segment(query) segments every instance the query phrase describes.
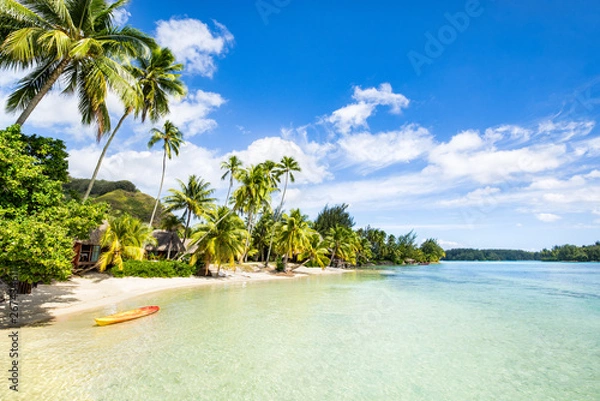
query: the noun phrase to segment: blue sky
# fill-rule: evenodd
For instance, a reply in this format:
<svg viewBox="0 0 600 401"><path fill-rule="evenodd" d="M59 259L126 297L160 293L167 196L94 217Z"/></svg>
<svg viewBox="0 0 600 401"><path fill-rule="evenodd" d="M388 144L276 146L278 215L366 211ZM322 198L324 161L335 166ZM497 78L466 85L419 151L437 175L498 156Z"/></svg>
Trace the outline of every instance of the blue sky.
<svg viewBox="0 0 600 401"><path fill-rule="evenodd" d="M597 122L600 117L600 6L587 1L423 1L300 1L296 0L168 2L133 0L119 19L156 36L162 44L171 47L186 67L183 78L188 87L188 98L173 101L171 119L182 129L188 141L179 158L169 163L166 188L194 173L210 181L223 198L227 183L220 181L219 162L234 153L250 164L291 154L304 168L289 193L286 207L300 207L313 218L325 204L348 203L358 226L370 225L400 235L414 228L420 239L436 237L444 247L487 247L537 249L563 243L588 244L600 239L600 138ZM94 142L93 130L79 125L75 100L53 93L40 103L23 130L65 139L70 153L70 172L75 177L89 177L102 147ZM99 175L104 179L130 179L143 191L155 195L160 179L160 149L147 150L150 125L130 120L118 135ZM0 76L0 96L3 100L21 73L11 71ZM110 101L111 112L117 119L121 109L117 98ZM0 123L9 125L16 117L1 112Z"/></svg>

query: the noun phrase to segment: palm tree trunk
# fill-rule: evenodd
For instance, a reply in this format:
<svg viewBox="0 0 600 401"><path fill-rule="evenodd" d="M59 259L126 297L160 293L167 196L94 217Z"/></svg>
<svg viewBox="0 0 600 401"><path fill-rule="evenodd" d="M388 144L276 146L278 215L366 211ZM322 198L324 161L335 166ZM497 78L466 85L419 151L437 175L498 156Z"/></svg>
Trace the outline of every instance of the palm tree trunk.
<svg viewBox="0 0 600 401"><path fill-rule="evenodd" d="M90 194L94 184L101 165L104 158L111 143L122 124L131 112L131 109L128 109L121 118L106 143L98 160L96 166L89 184L85 194L83 198L83 203L87 200Z"/></svg>
<svg viewBox="0 0 600 401"><path fill-rule="evenodd" d="M161 182L160 184L158 193L153 211L151 217L149 225L151 228L158 207L159 201L163 186L166 168L166 155L167 157L166 150L163 152L162 173Z"/></svg>
<svg viewBox="0 0 600 401"><path fill-rule="evenodd" d="M47 82L43 85L39 92L35 95L17 119L16 124L23 125L28 118L32 112L58 79L68 65L72 58L68 57L63 59L52 73L49 78Z"/></svg>
<svg viewBox="0 0 600 401"><path fill-rule="evenodd" d="M227 205L229 201L230 194L233 184L233 174L230 179L230 184L229 186L227 195L224 206L228 206Z"/></svg>
<svg viewBox="0 0 600 401"><path fill-rule="evenodd" d="M188 209L187 214L187 219L185 228L183 242L184 248L185 250L185 242L187 238L188 231L192 213L191 210Z"/></svg>
<svg viewBox="0 0 600 401"><path fill-rule="evenodd" d="M336 248L333 248L332 252L332 256L329 263L327 267L331 267L332 262L335 257L336 252Z"/></svg>
<svg viewBox="0 0 600 401"><path fill-rule="evenodd" d="M247 256L249 249L249 243L251 238L253 225L252 226L253 212L252 208L249 212L248 219L248 229L247 227L248 235L245 244L245 249L244 253L243 262L246 263L247 261Z"/></svg>
<svg viewBox="0 0 600 401"><path fill-rule="evenodd" d="M170 260L171 258L172 245L173 239L173 234L174 233L170 232L169 240L169 244L167 254L167 260Z"/></svg>
<svg viewBox="0 0 600 401"><path fill-rule="evenodd" d="M282 194L282 197L279 208L279 213L276 219L276 223L279 221L282 211L285 195L287 190L288 180L289 174L286 173L286 179L285 181L284 190ZM273 227L271 231L271 235L270 242L267 254L267 257L265 261L265 269L268 265L272 248L274 237L275 224Z"/></svg>

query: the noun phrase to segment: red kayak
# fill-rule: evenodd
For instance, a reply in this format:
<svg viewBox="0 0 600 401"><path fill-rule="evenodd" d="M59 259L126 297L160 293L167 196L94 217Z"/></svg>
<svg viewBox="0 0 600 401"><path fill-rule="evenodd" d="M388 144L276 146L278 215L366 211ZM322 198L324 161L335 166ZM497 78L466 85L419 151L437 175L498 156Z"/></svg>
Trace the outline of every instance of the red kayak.
<svg viewBox="0 0 600 401"><path fill-rule="evenodd" d="M156 312L160 309L158 306L147 306L139 308L133 310L122 312L104 317L99 318L95 318L96 323L100 326L123 322L135 319L146 316L152 314Z"/></svg>

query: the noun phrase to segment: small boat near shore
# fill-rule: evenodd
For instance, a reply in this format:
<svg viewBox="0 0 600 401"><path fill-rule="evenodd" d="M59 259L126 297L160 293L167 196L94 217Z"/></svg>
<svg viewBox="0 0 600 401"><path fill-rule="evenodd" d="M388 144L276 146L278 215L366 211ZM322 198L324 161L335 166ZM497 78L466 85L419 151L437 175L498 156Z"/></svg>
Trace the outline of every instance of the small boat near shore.
<svg viewBox="0 0 600 401"><path fill-rule="evenodd" d="M149 315L155 313L160 309L159 306L145 306L143 307L99 318L95 318L96 325L103 326L123 322L135 319Z"/></svg>

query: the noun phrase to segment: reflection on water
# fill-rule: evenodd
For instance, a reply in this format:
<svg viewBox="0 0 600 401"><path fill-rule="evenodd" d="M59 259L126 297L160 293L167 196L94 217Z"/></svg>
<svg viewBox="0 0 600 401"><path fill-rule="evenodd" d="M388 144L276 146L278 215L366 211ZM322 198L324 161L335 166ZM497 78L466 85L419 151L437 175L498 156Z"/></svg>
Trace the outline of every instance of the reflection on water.
<svg viewBox="0 0 600 401"><path fill-rule="evenodd" d="M438 265L349 273L342 276L312 277L291 281L269 283L225 284L210 288L178 290L145 297L63 319L53 326L22 329L23 365L20 397L24 400L348 400L600 400L600 264L487 263L446 263ZM93 318L145 304L160 304L160 313L124 324L102 327L93 326ZM4 397L7 387L0 388L0 399L20 399Z"/></svg>

